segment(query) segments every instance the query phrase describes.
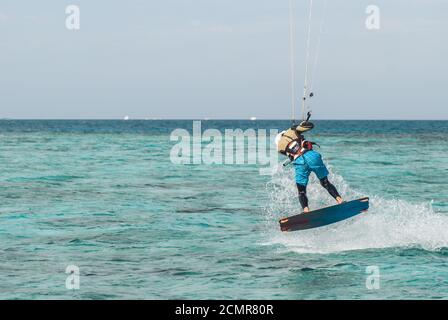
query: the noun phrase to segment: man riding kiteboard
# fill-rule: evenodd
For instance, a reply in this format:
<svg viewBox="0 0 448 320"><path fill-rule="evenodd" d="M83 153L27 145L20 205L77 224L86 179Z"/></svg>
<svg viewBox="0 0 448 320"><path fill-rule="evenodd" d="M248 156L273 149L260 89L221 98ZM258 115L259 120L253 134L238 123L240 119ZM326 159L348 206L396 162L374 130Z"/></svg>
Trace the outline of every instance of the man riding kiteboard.
<svg viewBox="0 0 448 320"><path fill-rule="evenodd" d="M295 177L300 203L305 213L310 211L306 190L309 179L309 175L314 172L320 181L321 184L337 202L339 204L344 202L334 185L328 179L328 170L323 162L322 157L318 152L313 149L314 142L305 140L303 133L314 128L314 124L308 121L312 114L308 113L308 118L298 125L294 125L289 129L280 133L276 138L277 149L279 153L287 156L293 164L295 168Z"/></svg>

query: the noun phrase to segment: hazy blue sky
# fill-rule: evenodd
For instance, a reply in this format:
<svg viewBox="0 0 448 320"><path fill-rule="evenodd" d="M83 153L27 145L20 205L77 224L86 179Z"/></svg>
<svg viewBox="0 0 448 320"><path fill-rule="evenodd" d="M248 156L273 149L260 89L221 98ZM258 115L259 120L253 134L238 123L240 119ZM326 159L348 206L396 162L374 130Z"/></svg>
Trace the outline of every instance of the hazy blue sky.
<svg viewBox="0 0 448 320"><path fill-rule="evenodd" d="M51 1L0 0L0 118L123 118L126 114L133 118L246 118L254 116L261 118L290 118L288 43L288 0L142 0L120 1L105 0ZM320 60L316 75L316 96L313 104L314 118L349 119L448 119L448 1L444 0L329 0L321 43ZM294 0L295 6L298 93L301 87L304 69L304 41L308 0ZM65 26L65 7L70 4L79 5L81 12L81 31L68 31ZM365 28L366 6L375 3L381 10L381 30L370 31ZM315 0L315 19L313 27L316 32L324 0Z"/></svg>

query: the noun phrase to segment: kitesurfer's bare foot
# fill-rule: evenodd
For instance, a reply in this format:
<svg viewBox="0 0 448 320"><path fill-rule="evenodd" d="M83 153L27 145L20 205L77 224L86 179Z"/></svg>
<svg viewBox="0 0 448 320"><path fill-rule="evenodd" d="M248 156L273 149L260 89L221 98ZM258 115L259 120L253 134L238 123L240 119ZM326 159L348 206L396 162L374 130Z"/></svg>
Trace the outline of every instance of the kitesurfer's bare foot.
<svg viewBox="0 0 448 320"><path fill-rule="evenodd" d="M303 210L304 213L308 213L310 211L309 208L310 207L305 207Z"/></svg>
<svg viewBox="0 0 448 320"><path fill-rule="evenodd" d="M341 197L337 197L336 200L338 203L338 204L342 204L344 202L342 198Z"/></svg>

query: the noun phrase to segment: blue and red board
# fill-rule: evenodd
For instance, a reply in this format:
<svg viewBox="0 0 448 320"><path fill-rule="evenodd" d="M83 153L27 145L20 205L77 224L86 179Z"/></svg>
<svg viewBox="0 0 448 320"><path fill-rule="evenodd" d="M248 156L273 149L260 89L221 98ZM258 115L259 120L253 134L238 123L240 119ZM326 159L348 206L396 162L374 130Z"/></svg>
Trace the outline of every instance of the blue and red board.
<svg viewBox="0 0 448 320"><path fill-rule="evenodd" d="M368 210L369 206L369 198L367 197L362 198L336 205L300 214L279 220L281 231L295 231L315 228L327 225L350 218Z"/></svg>

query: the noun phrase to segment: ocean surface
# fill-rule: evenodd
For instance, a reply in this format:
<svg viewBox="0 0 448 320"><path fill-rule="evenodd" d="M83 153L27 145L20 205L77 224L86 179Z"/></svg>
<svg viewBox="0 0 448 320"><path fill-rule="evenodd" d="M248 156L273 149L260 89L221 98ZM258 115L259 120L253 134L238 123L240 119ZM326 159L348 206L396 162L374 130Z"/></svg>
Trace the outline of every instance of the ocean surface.
<svg viewBox="0 0 448 320"><path fill-rule="evenodd" d="M192 130L192 121L68 121L0 120L0 299L448 299L448 121L315 121L316 128L306 137L319 143L321 153L331 172L330 178L346 200L366 195L372 199L369 212L333 225L301 232L281 233L277 219L300 212L292 167L277 166L271 175L260 175L260 164L173 164L169 154L176 141L170 141L170 133L177 128ZM275 129L283 130L290 125L289 121L210 121L202 121L202 129ZM334 201L312 176L308 190L312 208L331 205ZM66 285L67 277L66 268L71 265L79 268L79 290ZM371 269L379 271L376 286L371 286Z"/></svg>

